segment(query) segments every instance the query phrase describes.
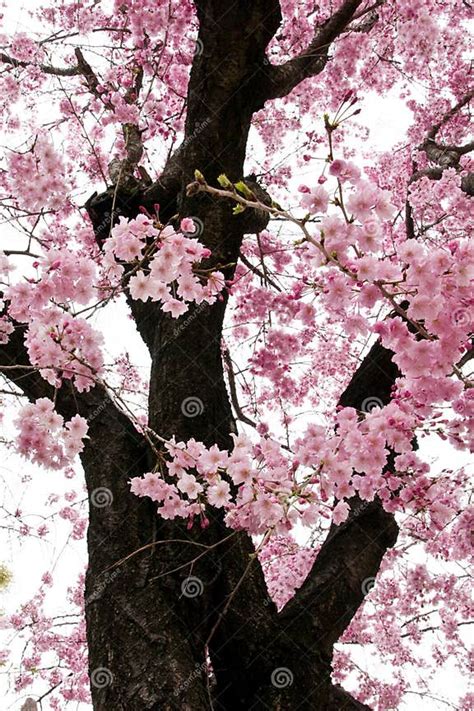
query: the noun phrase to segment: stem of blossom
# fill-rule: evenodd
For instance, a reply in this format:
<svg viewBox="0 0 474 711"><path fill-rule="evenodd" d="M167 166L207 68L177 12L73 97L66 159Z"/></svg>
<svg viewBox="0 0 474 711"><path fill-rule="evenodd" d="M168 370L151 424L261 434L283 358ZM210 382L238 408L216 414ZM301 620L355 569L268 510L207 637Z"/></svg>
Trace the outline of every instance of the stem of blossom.
<svg viewBox="0 0 474 711"><path fill-rule="evenodd" d="M111 566L110 566L103 572L107 572L121 565L139 553L159 545L174 543L188 544L203 548L207 551L215 548L236 535L236 531L233 532L216 543L211 545L207 545L188 539L168 539L151 542L134 551ZM198 559L194 559L191 563L196 561ZM184 564L188 565L189 563Z"/></svg>
<svg viewBox="0 0 474 711"><path fill-rule="evenodd" d="M238 400L237 391L231 357L228 348L223 348L223 357L227 370L230 392L233 406L239 420L256 429L257 424L250 418L245 415L241 408Z"/></svg>
<svg viewBox="0 0 474 711"><path fill-rule="evenodd" d="M263 274L260 270L249 261L246 256L241 253L240 255L240 259L245 266L251 271L261 278L263 282L266 282L276 290L281 293L282 289L267 275Z"/></svg>

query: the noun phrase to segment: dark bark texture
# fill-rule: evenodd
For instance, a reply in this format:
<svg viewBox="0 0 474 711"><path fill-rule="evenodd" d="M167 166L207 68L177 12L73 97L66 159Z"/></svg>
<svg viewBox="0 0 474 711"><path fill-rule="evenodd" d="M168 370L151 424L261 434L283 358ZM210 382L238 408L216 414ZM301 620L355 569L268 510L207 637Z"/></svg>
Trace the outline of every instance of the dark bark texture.
<svg viewBox="0 0 474 711"><path fill-rule="evenodd" d="M366 505L354 498L349 519L343 526L332 528L304 585L280 614L269 599L261 569L254 557L253 543L245 533L228 531L220 515L210 511L210 527L187 529L184 523L158 519L153 504L129 494L129 478L151 470L156 461L152 449L100 387L81 395L65 384L57 394L58 410L68 418L77 412L89 419L89 437L82 458L91 503L88 537L89 561L86 582L86 613L92 698L95 711L239 710L368 709L330 681L333 647L363 601L365 579L375 577L385 552L397 539L396 521L376 502ZM226 277L232 277L244 234L262 229L262 215L249 211L233 217L230 204L201 194L187 197L186 189L198 168L213 185L221 172L234 181L243 177L247 139L253 113L270 100L287 94L302 81L323 71L333 41L344 31L362 3L348 0L326 24L316 28L313 42L304 53L278 68L270 65L264 54L281 21L279 0L225 3L220 0L196 0L202 50L195 59L189 82L185 139L155 183L126 189L115 186L88 201L87 208L100 248L119 214L134 218L141 206L151 209L158 202L163 223L177 215L198 217L204 227L200 239L213 251L208 265L226 265ZM225 383L221 354L221 335L227 300L208 306L197 306L176 322L161 312L157 304L131 303L132 315L152 358L149 410L149 426L163 436L198 440L228 448L235 425ZM389 352L376 343L355 374L339 403L358 408L367 396L387 402L397 373ZM24 328L19 324L9 344L0 347L0 363L19 366L8 371L9 378L33 400L53 391L36 373L20 368L29 364L23 342ZM189 397L203 404L195 418L183 414L183 403ZM99 508L92 502L102 488L112 492L111 505ZM198 587L191 589L190 575Z"/></svg>

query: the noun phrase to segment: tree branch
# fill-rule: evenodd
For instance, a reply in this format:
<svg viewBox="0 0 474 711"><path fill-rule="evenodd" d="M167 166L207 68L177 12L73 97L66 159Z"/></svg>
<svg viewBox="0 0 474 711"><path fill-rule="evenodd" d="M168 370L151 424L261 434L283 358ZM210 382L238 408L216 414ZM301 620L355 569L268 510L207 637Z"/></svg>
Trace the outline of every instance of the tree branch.
<svg viewBox="0 0 474 711"><path fill-rule="evenodd" d="M39 67L43 73L53 75L64 77L73 76L81 75L81 70L79 66L65 67L55 67L43 64L37 65L32 62L22 61L16 59L4 53L0 53L0 62L10 65L15 68L26 68L39 66Z"/></svg>
<svg viewBox="0 0 474 711"><path fill-rule="evenodd" d="M458 102L445 113L441 119L430 128L424 141L419 147L420 151L424 151L429 161L435 164L419 170L414 170L407 184L409 185L427 176L430 180L440 180L446 168L455 168L459 173L461 156L474 150L474 140L460 146L443 144L436 141L436 136L440 129L447 123L463 108L468 105L474 96L474 89L464 95ZM469 172L461 177L461 190L469 196L474 196L474 172ZM409 219L407 225L410 229Z"/></svg>
<svg viewBox="0 0 474 711"><path fill-rule="evenodd" d="M346 522L339 526L333 524L304 584L281 613L281 618L292 629L295 639L303 640L304 646L315 644L330 658L333 646L349 624L362 603L369 584L374 580L386 551L395 544L398 534L398 527L393 515L385 511L380 501L364 502L357 496L350 501L350 515ZM390 401L393 387L400 373L392 359L393 353L377 341L366 356L339 400L339 405L363 410L362 403L367 398L375 398L385 405ZM431 129L427 140L433 142L439 128L469 102L469 94L445 115L442 120ZM447 165L416 171L410 183L425 175L431 179L439 179ZM411 211L407 218L412 221Z"/></svg>
<svg viewBox="0 0 474 711"><path fill-rule="evenodd" d="M131 435L133 441L146 447L143 437L136 431L128 418L115 405L104 387L98 385L86 392L77 392L70 383L65 382L58 390L49 384L30 363L24 340L27 328L25 324L15 323L15 329L6 344L0 344L0 372L13 385L17 387L33 402L40 398L48 398L55 401L56 409L65 419L69 419L77 413L89 421L89 437L86 441L86 448L100 447L98 451L103 452L102 431L100 437L95 438L95 430L105 425L112 426L114 422L119 423L122 428Z"/></svg>
<svg viewBox="0 0 474 711"><path fill-rule="evenodd" d="M386 512L378 501L366 502L355 496L351 501L351 511L348 520L340 526L332 525L326 539L304 584L281 613L285 620L291 620L301 635L311 644L318 643L327 655L331 656L333 644L337 641L351 621L364 599L364 581L375 577L387 549L395 544L399 530L393 515ZM339 405L361 410L363 401L367 398L376 398L384 404L390 402L392 386L400 373L392 360L393 353L376 342L355 373L350 383L340 398Z"/></svg>
<svg viewBox="0 0 474 711"><path fill-rule="evenodd" d="M266 81L263 90L263 101L286 96L300 83L307 78L319 74L324 68L328 60L330 46L343 32L354 18L363 0L345 0L340 9L320 26L316 28L314 38L307 48L299 55L279 66L271 65L265 69Z"/></svg>
<svg viewBox="0 0 474 711"><path fill-rule="evenodd" d="M431 180L439 180L442 178L445 168L441 167L427 167L413 173L409 181L409 185L419 180L423 177L427 177ZM461 190L469 196L474 196L474 172L469 172L461 177L461 184L460 186Z"/></svg>
<svg viewBox="0 0 474 711"><path fill-rule="evenodd" d="M431 127L427 135L427 140L434 140L441 127L447 123L465 106L471 101L474 96L474 89L469 91L452 107L446 112L440 120Z"/></svg>
<svg viewBox="0 0 474 711"><path fill-rule="evenodd" d="M224 362L226 366L230 391L232 403L236 414L239 420L256 429L256 423L243 412L239 402L235 380L235 376L233 368L232 361L229 351L226 347L223 351Z"/></svg>
<svg viewBox="0 0 474 711"><path fill-rule="evenodd" d="M245 255L241 253L240 255L240 259L245 266L253 273L257 275L264 283L268 284L277 291L281 293L282 289L270 278L268 274L264 274L259 268L255 266L249 261Z"/></svg>

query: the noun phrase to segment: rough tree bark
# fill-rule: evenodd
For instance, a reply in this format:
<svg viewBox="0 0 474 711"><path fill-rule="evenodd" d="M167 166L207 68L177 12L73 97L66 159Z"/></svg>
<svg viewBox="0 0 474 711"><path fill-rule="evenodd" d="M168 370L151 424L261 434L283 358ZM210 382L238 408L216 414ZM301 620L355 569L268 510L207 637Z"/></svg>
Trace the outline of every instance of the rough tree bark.
<svg viewBox="0 0 474 711"><path fill-rule="evenodd" d="M154 452L100 387L80 395L65 384L56 395L58 410L68 418L77 412L89 419L89 440L81 457L91 502L97 489L107 488L113 495L112 505L100 509L91 505L88 538L89 562L86 581L86 612L92 697L95 711L129 711L273 709L367 709L330 681L333 647L363 601L363 580L375 577L384 554L397 538L396 522L376 501L367 506L354 499L349 520L342 526L332 528L304 585L280 614L268 597L261 569L253 555L253 544L245 533L230 533L219 515L211 511L209 528L187 530L185 524L159 520L151 503L129 494L128 479L151 469L155 462ZM212 251L210 265L224 265L227 278L233 274L244 234L261 231L266 220L258 213L233 216L230 205L203 195L187 196L186 188L199 168L211 185L222 172L234 181L243 177L247 138L253 113L269 100L288 94L299 82L324 70L331 45L356 16L362 1L346 1L327 23L315 29L314 39L304 53L279 67L270 66L264 54L281 21L279 0L225 3L220 0L196 0L202 50L195 59L189 83L185 139L153 186L138 185L132 190L113 185L104 195L93 195L86 206L100 246L106 238L112 221L120 215L135 217L141 205L150 209L159 202L163 222L176 215L197 217L205 227L200 238ZM226 300L212 306L196 307L176 323L154 304L130 303L136 325L149 350L152 362L149 404L149 426L162 435L185 439L190 437L228 448L235 426L224 379L220 343ZM387 402L397 373L389 352L376 343L341 398L341 404L356 407L368 396ZM18 367L6 373L32 400L52 394L52 388L36 374ZM9 344L0 347L0 363L20 366L29 364L23 341L24 327L19 323ZM191 574L202 582L202 594L191 598L183 594L182 581ZM203 402L203 413L190 419L183 414L182 402L191 396ZM272 673L279 668L290 670L293 682L281 689L271 683ZM206 670L209 659L214 672L210 680Z"/></svg>

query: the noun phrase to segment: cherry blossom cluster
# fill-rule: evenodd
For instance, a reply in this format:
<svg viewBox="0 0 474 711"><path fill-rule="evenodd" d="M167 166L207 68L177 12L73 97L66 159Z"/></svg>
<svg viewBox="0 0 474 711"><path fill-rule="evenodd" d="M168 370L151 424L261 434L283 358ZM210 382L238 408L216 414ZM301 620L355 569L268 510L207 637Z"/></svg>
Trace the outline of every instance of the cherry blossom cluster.
<svg viewBox="0 0 474 711"><path fill-rule="evenodd" d="M19 413L15 423L19 433L17 444L18 452L33 462L52 469L64 469L84 448L84 439L87 435L88 427L86 420L79 415L75 415L65 423L64 418L55 411L54 403L47 398L40 398L34 403L24 406Z"/></svg>
<svg viewBox="0 0 474 711"><path fill-rule="evenodd" d="M270 597L280 610L292 598L296 591L303 583L309 572L318 552L319 546L309 547L298 545L289 534L271 536L260 552L259 557L264 573Z"/></svg>
<svg viewBox="0 0 474 711"><path fill-rule="evenodd" d="M355 168L342 161L333 161L329 173L336 173L340 186L348 173L355 189L340 206L352 216L349 221L333 216L323 217L321 224L320 240L310 242L316 264L327 268L316 282L327 310L340 318L352 315L354 324L365 332L372 330L367 320L365 327L360 315L379 305L393 306L403 317L378 323L373 331L382 337L382 343L396 352L395 361L407 378L418 378L429 373L439 380L452 372L453 366L469 348L473 326L471 313L472 299L471 287L474 274L474 250L464 236L437 244L394 235L389 224L384 223L394 212L387 192L378 190L368 182L359 180ZM308 201L314 202L313 194L325 194L321 208L327 209L328 193L319 186L303 196L303 204L308 208ZM387 239L393 239L390 255ZM389 338L389 333L398 335Z"/></svg>
<svg viewBox="0 0 474 711"><path fill-rule="evenodd" d="M94 287L96 280L96 265L92 259L84 255L57 249L49 249L37 260L33 262L35 276L13 284L5 290L5 299L9 302L8 312L15 320L27 323L34 318L46 308L52 299L57 303L70 305L74 302L83 305L90 303L96 295L96 291Z"/></svg>
<svg viewBox="0 0 474 711"><path fill-rule="evenodd" d="M215 270L201 271L201 280L197 265L204 259L210 256L210 251L201 244L199 240L190 236L198 231L198 223L189 218L182 220L180 226L181 232L177 232L170 226L159 228L150 217L142 214L133 220L122 218L112 231L111 237L105 244L104 266L109 278L121 278L126 268L117 262L137 263L127 285L133 299L157 301L161 302L163 311L176 319L187 311L189 302L201 303L205 301L212 304L225 284L222 272Z"/></svg>
<svg viewBox="0 0 474 711"><path fill-rule="evenodd" d="M0 316L0 344L7 343L11 334L14 330L14 327L10 320L5 316Z"/></svg>
<svg viewBox="0 0 474 711"><path fill-rule="evenodd" d="M54 386L59 387L63 380L72 380L79 392L91 389L102 372L103 364L103 358L101 350L102 336L97 330L93 329L87 321L78 317L74 318L56 308L50 308L37 315L30 325L25 338L25 342L28 352L31 364L39 369L42 376Z"/></svg>
<svg viewBox="0 0 474 711"><path fill-rule="evenodd" d="M240 367L248 368L253 377L251 389L248 380L244 386L242 403L251 402L250 412L259 411L259 426L280 417L279 403L284 402L299 409L307 399L309 407L320 406L322 390L327 394L328 401L338 396L344 378L349 378L353 370L351 342L339 338L340 326L335 319L329 321L322 318L320 303L314 297L314 290L306 276L307 270L299 253L305 246L295 246L280 236L265 231L260 234L258 244L252 239L245 240L243 250L245 258L255 266L263 262L271 283L265 280L265 272L260 279L242 262L238 265L231 289L232 295L239 305L232 313L233 334L225 339L230 347L235 342L251 341L253 345L247 359L237 361ZM287 425L291 424L293 410L287 406L283 414ZM292 279L291 274L300 269L301 279ZM272 414L266 418L262 417L265 410ZM340 377L340 382L334 377L337 372ZM237 358L241 353L234 349Z"/></svg>
<svg viewBox="0 0 474 711"><path fill-rule="evenodd" d="M158 511L163 518L189 517L191 523L195 515L205 520L205 504L226 510L229 525L235 528L245 528L255 534L264 532L270 527L285 526L291 503L289 496L293 489L290 468L281 453L279 445L268 439L263 439L254 447L249 439L243 435L234 435L234 446L232 452L222 451L215 445L209 448L192 439L186 443L169 442L165 445L171 460L166 463L166 471L163 476L158 472L151 472L131 480L131 491L140 496L148 496L159 503ZM283 497L281 493L284 478L288 483ZM231 493L231 484L238 490L234 497ZM258 457L254 462L254 454Z"/></svg>
<svg viewBox="0 0 474 711"><path fill-rule="evenodd" d="M148 496L158 503L158 513L165 518L200 516L206 518L206 504L226 510L226 521L230 527L259 534L272 530L285 534L298 523L311 527L320 517L327 518L332 514L333 523L340 524L346 520L349 510L347 501L357 493L362 500L371 501L378 495L387 511L399 511L428 509L435 525L441 527L455 510L454 506L440 506L439 489L427 475L429 467L412 452L412 442L418 422L402 401L394 401L383 408L375 407L368 412L358 412L352 408L341 409L335 420L336 429L331 432L324 426L310 425L302 437L297 439L290 454L276 442L265 435L254 445L245 435L234 436L234 446L231 452L221 451L216 445L208 448L192 439L186 443L171 442L165 445L172 461L167 461L165 472L151 472L131 480L132 491L139 496ZM387 466L390 452L395 454L389 470Z"/></svg>
<svg viewBox="0 0 474 711"><path fill-rule="evenodd" d="M36 138L33 148L27 152L21 153L12 151L7 157L7 165L6 188L15 196L19 206L32 212L40 210L62 208L67 197L70 186L70 182L67 176L63 157L46 134L40 134Z"/></svg>
<svg viewBox="0 0 474 711"><path fill-rule="evenodd" d="M40 588L34 597L22 605L18 612L2 620L4 628L10 630L15 637L25 638L25 631L29 633L22 662L21 671L15 675L14 685L17 692L21 692L29 687L39 678L45 681L52 689L57 688L60 695L55 695L49 700L50 708L54 711L61 711L67 702L90 703L89 679L87 672L87 649L85 643L86 631L85 626L83 592L85 575L81 574L75 585L68 587L67 592L68 607L56 614L47 611L45 602L53 584L54 579L50 572L45 572L41 579ZM8 658L8 650L4 651L4 663Z"/></svg>

